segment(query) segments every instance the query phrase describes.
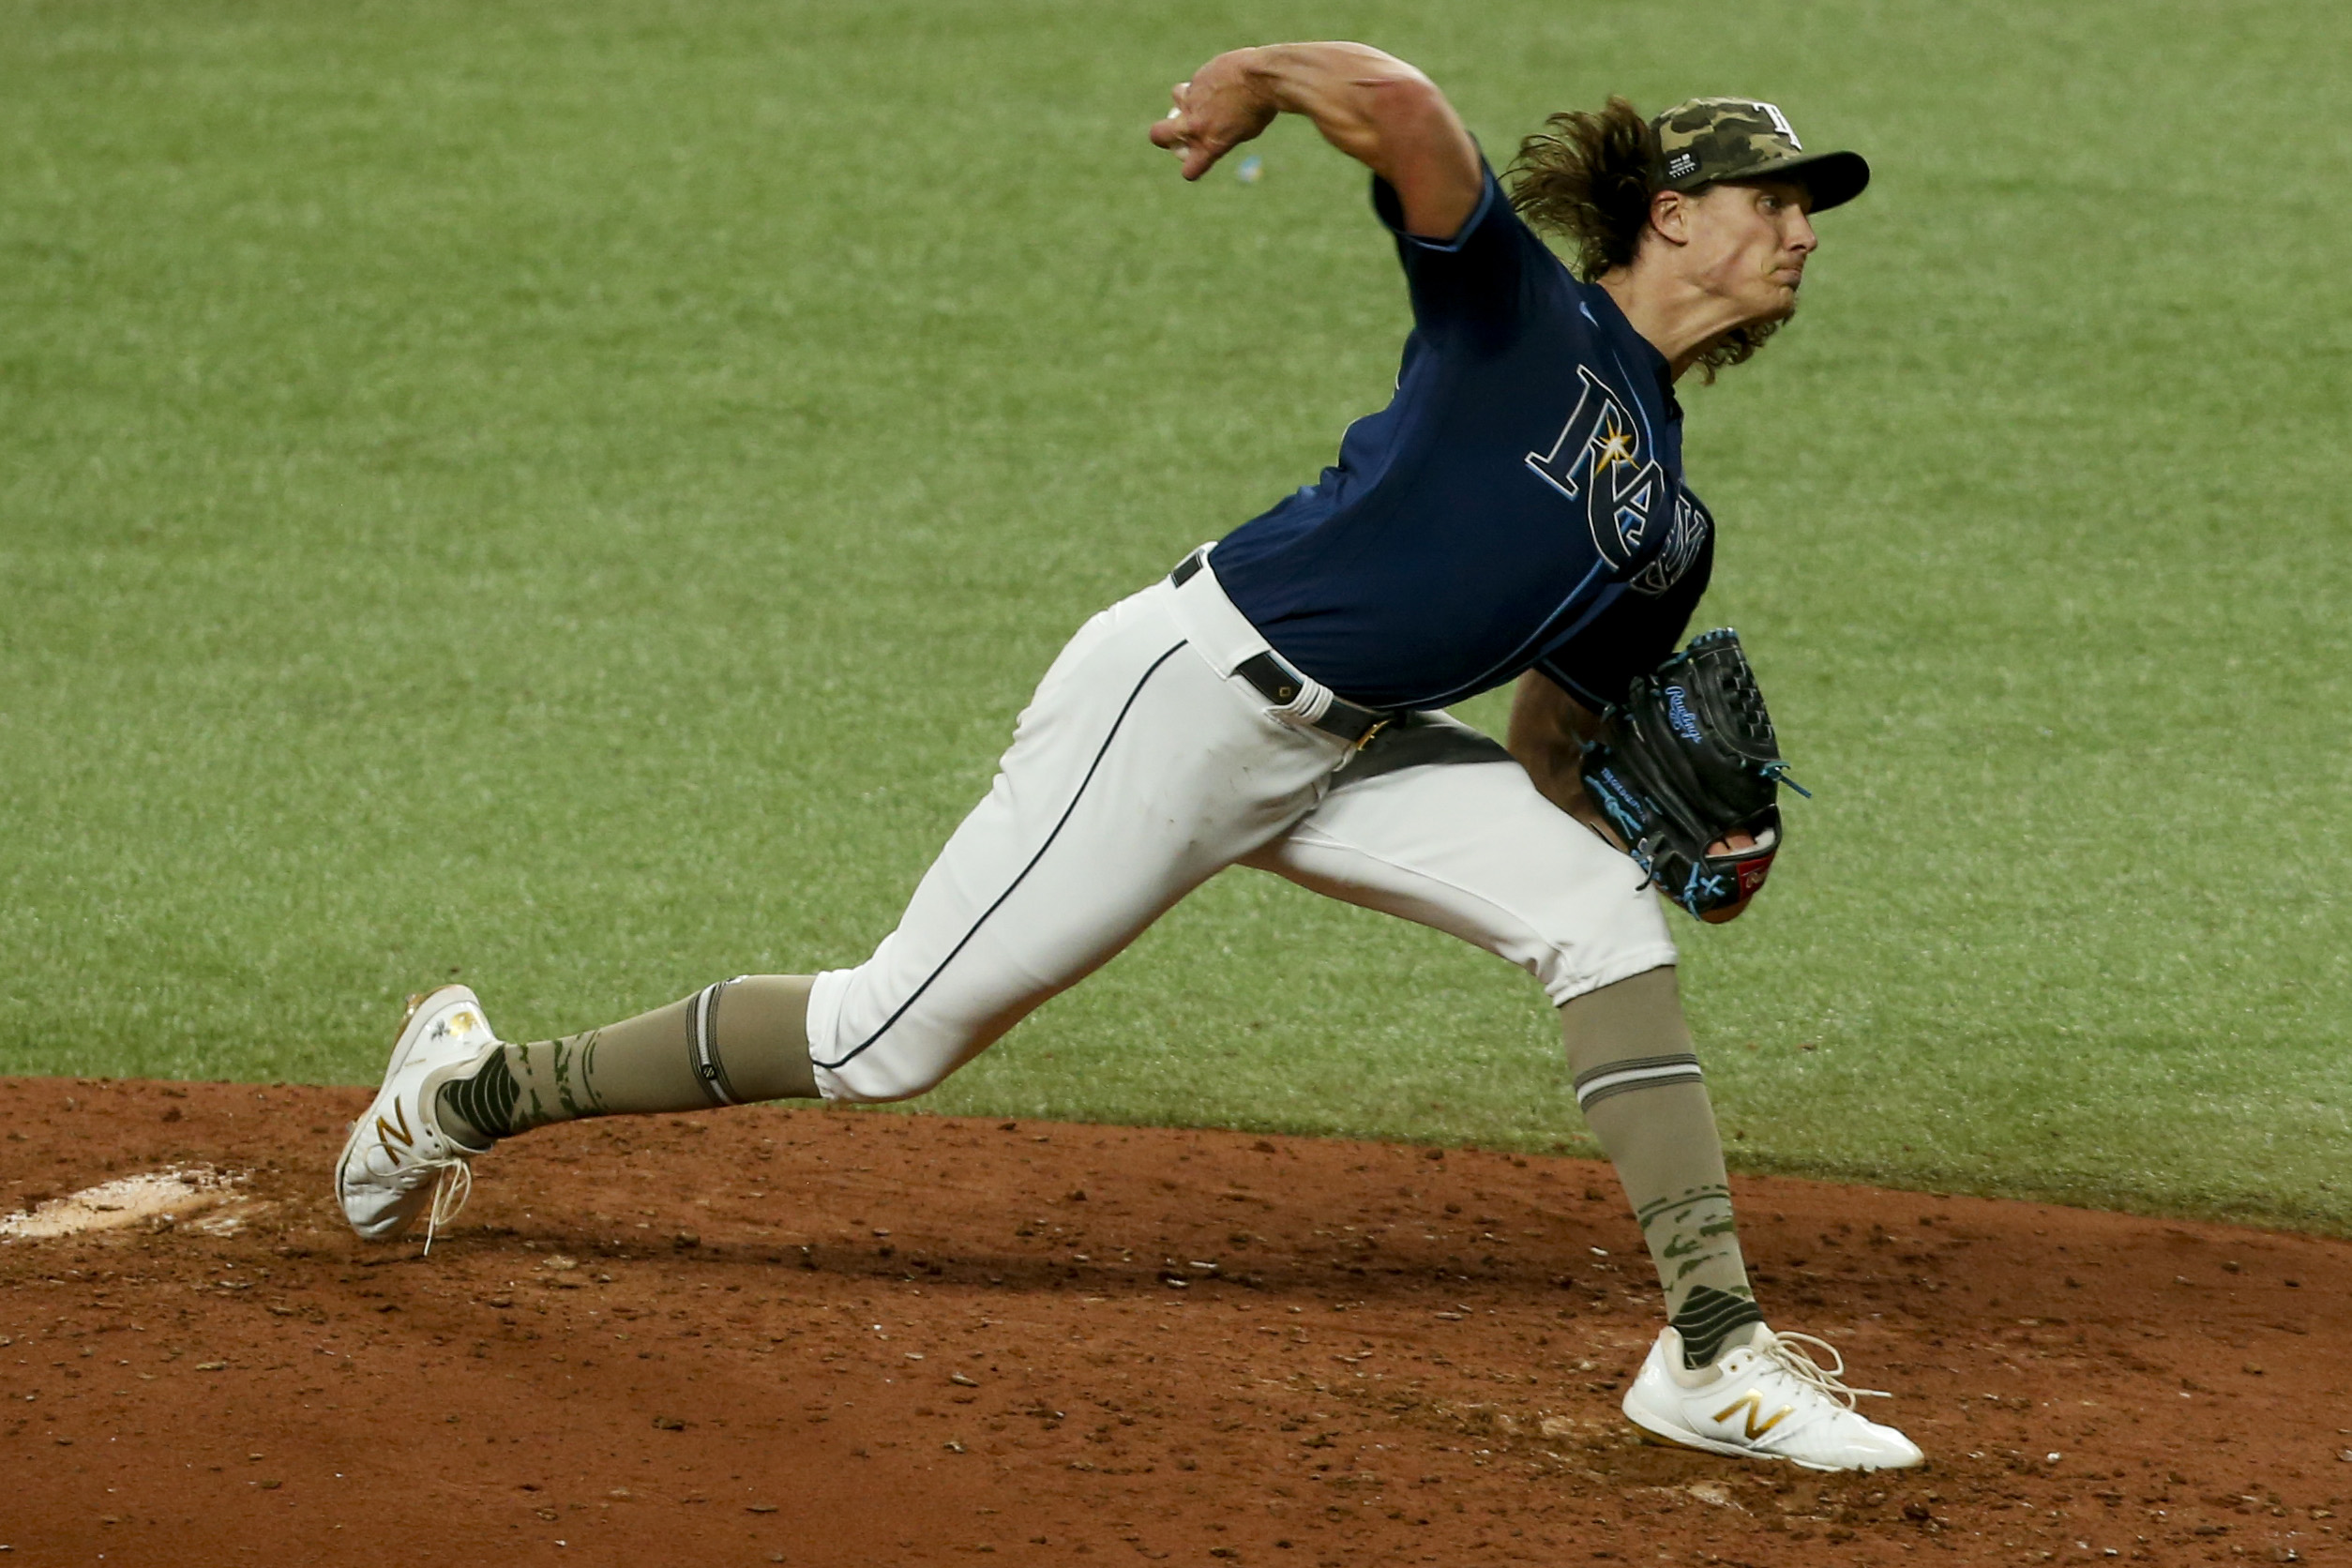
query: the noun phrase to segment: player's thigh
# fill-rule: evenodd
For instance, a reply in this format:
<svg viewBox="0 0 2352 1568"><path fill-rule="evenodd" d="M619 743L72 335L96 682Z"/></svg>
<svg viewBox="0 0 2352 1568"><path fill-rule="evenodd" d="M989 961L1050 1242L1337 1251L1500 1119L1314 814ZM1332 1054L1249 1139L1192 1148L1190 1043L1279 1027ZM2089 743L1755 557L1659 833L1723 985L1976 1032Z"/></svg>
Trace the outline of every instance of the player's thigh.
<svg viewBox="0 0 2352 1568"><path fill-rule="evenodd" d="M1296 730L1267 716L1262 698L1214 673L1149 593L1091 621L1055 663L1021 716L988 794L966 818L921 880L898 925L862 966L820 975L810 1003L810 1041L821 1086L832 1098L900 1099L930 1088L1044 1001L1101 965L1192 888L1310 810L1342 747L1324 734Z"/></svg>
<svg viewBox="0 0 2352 1568"><path fill-rule="evenodd" d="M1428 715L1396 743L1406 764L1342 771L1317 808L1243 863L1274 872L1322 894L1442 929L1521 966L1538 978L1555 1004L1676 959L1660 903L1633 861L1540 795L1522 768L1491 742L1449 719Z"/></svg>

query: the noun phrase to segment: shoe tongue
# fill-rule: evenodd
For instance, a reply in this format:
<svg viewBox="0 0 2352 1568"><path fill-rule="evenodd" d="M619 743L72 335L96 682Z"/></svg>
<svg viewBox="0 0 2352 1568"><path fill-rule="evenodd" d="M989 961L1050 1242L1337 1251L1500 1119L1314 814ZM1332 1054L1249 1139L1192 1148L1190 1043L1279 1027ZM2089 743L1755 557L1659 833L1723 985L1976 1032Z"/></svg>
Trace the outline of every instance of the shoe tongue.
<svg viewBox="0 0 2352 1568"><path fill-rule="evenodd" d="M1772 1336L1772 1332L1763 1321L1756 1321L1729 1331L1723 1341L1723 1352L1741 1348L1758 1349Z"/></svg>
<svg viewBox="0 0 2352 1568"><path fill-rule="evenodd" d="M1769 1329L1759 1322L1733 1329L1719 1346L1712 1360L1696 1371L1703 1372L1737 1372L1751 1364L1759 1353L1770 1334Z"/></svg>

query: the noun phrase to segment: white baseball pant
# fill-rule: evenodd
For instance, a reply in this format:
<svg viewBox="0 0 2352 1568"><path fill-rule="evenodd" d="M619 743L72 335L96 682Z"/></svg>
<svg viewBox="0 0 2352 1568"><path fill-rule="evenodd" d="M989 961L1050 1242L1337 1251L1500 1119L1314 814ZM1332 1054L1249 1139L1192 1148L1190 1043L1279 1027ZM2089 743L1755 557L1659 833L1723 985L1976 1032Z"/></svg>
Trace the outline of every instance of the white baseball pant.
<svg viewBox="0 0 2352 1568"><path fill-rule="evenodd" d="M1276 873L1321 894L1443 929L1528 969L1557 1003L1676 959L1660 905L1632 861L1539 795L1522 768L1489 739L1440 713L1410 715L1362 749L1311 726L1332 693L1309 679L1293 703L1277 707L1234 671L1269 645L1224 595L1210 566L1179 586L1164 580L1092 618L1057 656L1021 716L988 794L961 823L919 883L899 924L863 965L819 974L809 999L808 1034L819 1089L828 1100L891 1101L924 1093L1005 1033L1031 1010L1105 963L1194 887L1235 863Z"/></svg>

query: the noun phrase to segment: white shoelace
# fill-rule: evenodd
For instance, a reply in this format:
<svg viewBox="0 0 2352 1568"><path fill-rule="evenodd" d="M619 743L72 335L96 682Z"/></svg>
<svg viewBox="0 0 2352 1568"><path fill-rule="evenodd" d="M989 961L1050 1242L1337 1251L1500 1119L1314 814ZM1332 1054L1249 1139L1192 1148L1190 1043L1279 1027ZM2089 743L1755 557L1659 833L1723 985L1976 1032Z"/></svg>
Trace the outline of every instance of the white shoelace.
<svg viewBox="0 0 2352 1568"><path fill-rule="evenodd" d="M1892 1397L1888 1392L1847 1387L1842 1380L1845 1368L1841 1352L1827 1341L1808 1334L1774 1331L1761 1353L1794 1379L1842 1403L1847 1409L1853 1409L1858 1397ZM1825 1368L1799 1342L1826 1351L1834 1365Z"/></svg>
<svg viewBox="0 0 2352 1568"><path fill-rule="evenodd" d="M466 1204L471 1193L471 1171L469 1163L462 1159L453 1159L438 1164L431 1203L428 1213L429 1223L423 1256L428 1257L438 1230L451 1222Z"/></svg>

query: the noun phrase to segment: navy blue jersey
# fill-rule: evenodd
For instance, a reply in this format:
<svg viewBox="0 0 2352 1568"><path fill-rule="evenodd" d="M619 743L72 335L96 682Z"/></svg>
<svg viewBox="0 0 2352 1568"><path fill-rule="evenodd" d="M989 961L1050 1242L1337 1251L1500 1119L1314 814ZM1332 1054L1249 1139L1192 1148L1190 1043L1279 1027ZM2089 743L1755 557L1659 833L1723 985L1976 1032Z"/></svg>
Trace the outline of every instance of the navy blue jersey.
<svg viewBox="0 0 2352 1568"><path fill-rule="evenodd" d="M1391 404L1349 427L1334 467L1219 543L1214 568L1231 599L1287 660L1348 699L1377 707L1436 708L1538 669L1595 708L1621 698L1632 677L1659 664L1678 642L1712 569L1711 515L1682 482L1681 414L1666 359L1631 326L1603 288L1579 282L1515 215L1490 170L1479 206L1454 239L1440 244L1407 234L1394 189L1375 179L1375 209L1395 234L1415 319Z"/></svg>

